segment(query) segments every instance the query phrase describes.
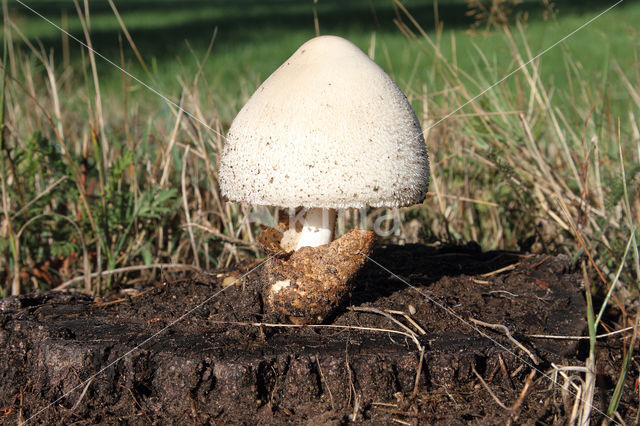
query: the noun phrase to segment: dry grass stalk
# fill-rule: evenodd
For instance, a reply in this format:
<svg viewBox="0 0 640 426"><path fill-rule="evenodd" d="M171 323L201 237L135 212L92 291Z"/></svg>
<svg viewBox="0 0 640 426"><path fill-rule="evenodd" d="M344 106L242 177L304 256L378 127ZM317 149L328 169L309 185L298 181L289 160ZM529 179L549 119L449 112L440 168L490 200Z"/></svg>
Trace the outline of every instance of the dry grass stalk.
<svg viewBox="0 0 640 426"><path fill-rule="evenodd" d="M472 371L476 376L479 380L485 389L496 403L497 404L503 409L508 411L509 409L495 394L491 389L489 386L479 373L476 371L475 366L472 366Z"/></svg>
<svg viewBox="0 0 640 426"><path fill-rule="evenodd" d="M505 326L501 324L492 324L488 323L472 318L468 318L472 323L503 332L508 339L517 347L527 354L534 364L538 365L540 362L536 356L528 349L514 338L511 334L509 329Z"/></svg>

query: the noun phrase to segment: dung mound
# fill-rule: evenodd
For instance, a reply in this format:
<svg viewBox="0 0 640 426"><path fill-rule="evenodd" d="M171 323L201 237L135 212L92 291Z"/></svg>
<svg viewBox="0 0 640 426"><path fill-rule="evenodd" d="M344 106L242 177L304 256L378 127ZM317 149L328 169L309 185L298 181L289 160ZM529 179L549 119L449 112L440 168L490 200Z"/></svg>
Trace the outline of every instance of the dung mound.
<svg viewBox="0 0 640 426"><path fill-rule="evenodd" d="M582 335L586 328L584 302L580 277L570 271L568 257L533 256L509 252L481 252L473 246L439 249L416 245L377 248L357 278L356 286L347 305L322 325L296 326L263 322L259 262L234 271L222 271L161 283L152 283L137 295L101 300L72 292L34 294L0 301L0 404L2 420L13 423L32 418L30 423L135 424L194 422L198 424L340 424L354 420L365 423L496 423L514 419L551 423L568 416L558 392L540 372L530 379L529 389L514 411L505 410L494 402L485 385L509 408L516 402L535 362L539 371L548 372L552 363L577 365L585 354L576 341L559 341L528 337L532 334ZM513 339L490 324L507 326ZM234 285L223 287L231 277L240 277ZM596 397L596 408L605 405Z"/></svg>

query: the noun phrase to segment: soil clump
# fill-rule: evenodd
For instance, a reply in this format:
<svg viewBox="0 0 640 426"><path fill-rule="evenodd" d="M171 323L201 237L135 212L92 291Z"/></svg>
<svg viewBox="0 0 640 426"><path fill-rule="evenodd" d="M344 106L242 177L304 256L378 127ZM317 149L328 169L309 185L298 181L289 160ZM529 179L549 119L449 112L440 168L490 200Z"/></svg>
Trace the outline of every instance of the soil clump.
<svg viewBox="0 0 640 426"><path fill-rule="evenodd" d="M0 300L0 418L0 422L40 424L161 424L189 422L199 424L392 424L431 424L562 423L571 414L560 388L539 372L549 375L555 365L583 365L589 347L585 341L537 339L529 335L585 335L586 313L581 276L572 271L568 257L529 255L505 251L481 252L477 246L432 248L420 245L378 247L356 278L354 290L337 314L318 325L275 324L263 316L261 262L247 262L236 269L152 283L126 295L116 294L100 299L74 292L47 292ZM598 377L594 408L605 411L622 364L619 338L599 342ZM627 419L634 419L639 397L628 384L619 411ZM488 388L508 409L501 408L489 394ZM594 424L603 420L602 414L594 410ZM512 340L501 329L489 325L507 326ZM634 365L630 377L639 376ZM540 371L530 376L533 366Z"/></svg>

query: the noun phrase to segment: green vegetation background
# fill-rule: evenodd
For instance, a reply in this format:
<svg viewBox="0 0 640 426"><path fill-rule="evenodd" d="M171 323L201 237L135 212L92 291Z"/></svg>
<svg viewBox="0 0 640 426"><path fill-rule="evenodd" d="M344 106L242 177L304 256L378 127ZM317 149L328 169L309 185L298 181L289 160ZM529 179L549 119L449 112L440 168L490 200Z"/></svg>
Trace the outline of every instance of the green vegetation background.
<svg viewBox="0 0 640 426"><path fill-rule="evenodd" d="M626 266L621 278L635 289L640 273L640 263L635 235L640 207L640 150L637 146L640 73L638 69L640 2L625 1L580 30L614 1L492 1L500 13L483 13L483 3L475 0L227 1L113 0L136 49L131 45L107 0L78 1L94 50L141 81L130 78L102 58L95 57L95 77L90 54L78 41L87 42L74 1L8 0L3 8L6 97L1 165L3 197L0 244L0 296L30 289L48 289L75 277L139 265L188 263L208 269L260 254L254 237L258 229L247 220L259 214L223 200L218 192L216 158L231 120L260 83L304 42L318 33L340 35L353 41L390 73L407 95L426 131L433 173L428 202L399 213L405 225L387 241L460 243L475 239L486 249L501 248L570 254L576 262L587 250L609 281L619 265ZM461 110L467 101L577 29L576 33ZM214 132L178 115L174 106L143 85L140 81L204 119ZM102 292L112 283L86 280L84 289ZM372 209L367 219L400 216ZM631 234L633 251L624 251Z"/></svg>
<svg viewBox="0 0 640 426"><path fill-rule="evenodd" d="M175 97L180 89L179 77L194 73L215 32L216 36L211 56L203 68L218 97L217 105L226 120L230 120L249 94L302 43L315 35L313 13L316 8L321 34L339 35L349 39L367 52L373 32L379 41L375 53L378 63L397 79L406 83L410 75L414 82L433 81L432 68L422 60L416 64L417 47L409 46L394 21L401 16L391 0L321 0L317 2L293 0L179 0L122 0L114 2L141 54L152 67L153 82L149 82L122 35L119 23L106 0L91 0L89 4L92 43L96 51L120 64L120 44L124 46L127 70L163 93ZM633 67L635 58L631 49L631 40L640 21L640 3L625 2L591 24L588 29L570 37L561 48L551 50L544 57L543 79L562 88L568 85L565 56L567 50L588 75L602 74L613 57L626 69ZM469 32L475 18L469 15L469 2L464 0L439 0L437 20L444 24L442 51L451 62L472 73L477 66L499 78L516 67L500 33L489 31L482 25ZM525 34L533 52L540 52L612 5L612 1L554 1L552 11L543 1L521 1L512 12L512 16L527 16ZM14 0L9 0L9 9L13 19L28 38L39 40L47 50L52 49L61 63L63 54L61 32ZM26 0L26 4L56 24L64 27L74 36L83 41L82 30L72 1ZM433 33L436 23L433 0L408 0L402 2L425 29ZM105 90L120 90L120 71L100 59L98 68ZM70 40L70 62L78 62L81 51L74 40ZM620 86L608 94L612 101L624 101L626 94ZM161 102L156 95L140 90L134 96L147 98L151 102ZM483 52L490 63L490 68L480 62L478 52ZM455 36L457 55L452 54L450 36Z"/></svg>

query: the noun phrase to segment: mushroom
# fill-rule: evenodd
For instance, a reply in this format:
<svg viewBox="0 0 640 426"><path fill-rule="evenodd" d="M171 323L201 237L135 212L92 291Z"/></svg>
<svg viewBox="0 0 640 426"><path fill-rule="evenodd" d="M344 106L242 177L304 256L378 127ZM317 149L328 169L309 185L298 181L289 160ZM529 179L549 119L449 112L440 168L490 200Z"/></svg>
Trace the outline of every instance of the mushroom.
<svg viewBox="0 0 640 426"><path fill-rule="evenodd" d="M428 187L429 168L426 147L419 122L404 94L390 76L354 44L338 36L320 36L307 41L263 83L250 98L233 121L220 159L219 180L222 194L229 200L288 208L307 208L302 229L289 244L298 252L304 247L321 247L333 241L336 209L366 207L399 207L420 203L425 199Z"/></svg>

